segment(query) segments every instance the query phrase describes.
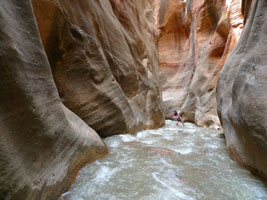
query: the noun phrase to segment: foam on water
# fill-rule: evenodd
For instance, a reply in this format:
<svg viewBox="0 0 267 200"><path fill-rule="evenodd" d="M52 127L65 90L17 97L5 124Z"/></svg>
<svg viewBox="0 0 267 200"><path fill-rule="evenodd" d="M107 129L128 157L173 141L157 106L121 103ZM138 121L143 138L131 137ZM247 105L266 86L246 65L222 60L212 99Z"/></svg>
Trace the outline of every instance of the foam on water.
<svg viewBox="0 0 267 200"><path fill-rule="evenodd" d="M128 134L124 134L126 135L120 135L121 138L123 142L128 142L137 140L136 139L136 137L132 135Z"/></svg>
<svg viewBox="0 0 267 200"><path fill-rule="evenodd" d="M104 140L110 149L110 154L103 159L88 165L81 170L78 176L75 184L71 187L69 191L61 196L59 200L100 200L104 199L113 200L121 200L125 199L138 200L200 200L227 200L231 199L236 200L267 200L267 186L259 179L250 174L250 172L242 168L228 157L224 139L218 138L219 131L214 129L202 128L197 127L193 124L187 123L183 126L177 127L175 121L166 121L166 125L162 128L157 130L148 130L140 132L135 135L128 134L109 137Z"/></svg>
<svg viewBox="0 0 267 200"><path fill-rule="evenodd" d="M172 183L166 179L166 178L162 180L158 177L161 176L157 173L152 173L152 176L156 182L158 182L164 189L161 190L165 190L163 194L164 194L163 198L162 199L176 198L176 199L178 198L182 200L182 199L187 200L193 200L195 199L183 193L182 190L177 190L178 187L181 186L181 182L180 184L176 183L176 188L168 184ZM159 188L158 188L159 190L161 189ZM158 197L160 197L159 195Z"/></svg>
<svg viewBox="0 0 267 200"><path fill-rule="evenodd" d="M192 152L192 149L186 148L182 148L180 149L176 149L173 151L181 153L182 154L188 154Z"/></svg>

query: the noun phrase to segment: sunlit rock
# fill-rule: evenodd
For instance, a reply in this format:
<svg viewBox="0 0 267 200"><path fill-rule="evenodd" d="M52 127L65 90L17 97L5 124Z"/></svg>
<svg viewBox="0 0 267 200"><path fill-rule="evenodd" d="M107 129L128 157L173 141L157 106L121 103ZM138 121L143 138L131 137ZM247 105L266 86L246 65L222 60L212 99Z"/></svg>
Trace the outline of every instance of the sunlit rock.
<svg viewBox="0 0 267 200"><path fill-rule="evenodd" d="M237 43L243 28L243 17L241 13L241 0L232 0L228 1L222 0L189 0L185 1L181 0L156 0L154 6L157 12L156 16L159 32L159 36L160 72L161 80L163 91L163 98L166 114L172 112L173 109L178 109L182 111L185 121L195 122L196 124L210 126L214 124L219 125L216 108L216 86L218 77L218 73L221 69L228 55Z"/></svg>

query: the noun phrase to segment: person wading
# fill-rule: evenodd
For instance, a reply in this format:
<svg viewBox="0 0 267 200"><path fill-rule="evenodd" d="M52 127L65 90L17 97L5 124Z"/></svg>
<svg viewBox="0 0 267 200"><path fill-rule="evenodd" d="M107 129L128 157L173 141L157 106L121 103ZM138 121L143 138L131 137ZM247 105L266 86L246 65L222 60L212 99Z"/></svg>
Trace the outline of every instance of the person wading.
<svg viewBox="0 0 267 200"><path fill-rule="evenodd" d="M177 125L178 127L180 121L183 125L184 127L184 124L181 116L180 113L175 110L173 112L175 113L169 116L176 116L177 120L176 126Z"/></svg>

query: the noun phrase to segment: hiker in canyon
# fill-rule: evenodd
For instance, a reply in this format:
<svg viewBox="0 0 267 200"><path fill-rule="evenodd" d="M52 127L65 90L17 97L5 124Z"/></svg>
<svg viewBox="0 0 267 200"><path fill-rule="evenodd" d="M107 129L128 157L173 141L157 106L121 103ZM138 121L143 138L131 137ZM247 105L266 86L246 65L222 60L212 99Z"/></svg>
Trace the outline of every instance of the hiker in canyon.
<svg viewBox="0 0 267 200"><path fill-rule="evenodd" d="M177 117L177 121L176 125L179 126L179 122L181 122L183 125L184 127L184 124L180 113L175 110L173 112L175 113L170 115L171 116L176 116Z"/></svg>

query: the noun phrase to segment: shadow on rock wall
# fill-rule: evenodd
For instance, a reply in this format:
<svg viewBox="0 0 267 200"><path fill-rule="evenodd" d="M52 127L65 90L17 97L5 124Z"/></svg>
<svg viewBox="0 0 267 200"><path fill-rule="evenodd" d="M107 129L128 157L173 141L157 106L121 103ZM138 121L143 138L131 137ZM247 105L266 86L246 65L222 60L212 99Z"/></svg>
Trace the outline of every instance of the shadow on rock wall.
<svg viewBox="0 0 267 200"><path fill-rule="evenodd" d="M266 14L267 5L267 1L254 0L251 5L250 14L247 19L245 27L241 37L235 49L226 62L221 72L217 88L217 94L218 112L225 134L228 149L231 157L236 160L241 164L247 167L253 172L260 175L267 180L267 125L266 121L267 117L267 98L266 94L267 88L267 58L266 54L267 50L266 40L267 36L267 12ZM249 9L250 4L244 4L244 11Z"/></svg>
<svg viewBox="0 0 267 200"><path fill-rule="evenodd" d="M142 129L161 127L164 123L163 111L158 73L158 56L155 41L157 31L155 26L151 4L147 1L107 1L93 1L83 0L76 2L71 0L61 1L34 0L33 4L43 44L47 53L59 94L64 104L80 117L103 137L120 133L135 132Z"/></svg>
<svg viewBox="0 0 267 200"><path fill-rule="evenodd" d="M14 200L31 199L55 199L69 187L75 179L78 170L86 164L104 156L107 152L107 148L95 131L86 124L78 117L63 105L59 97L45 52L42 46L37 27L30 0L20 1L14 0L0 1L0 18L1 18L0 29L0 103L0 199L10 199Z"/></svg>
<svg viewBox="0 0 267 200"><path fill-rule="evenodd" d="M106 136L126 132L133 132L145 128L155 128L164 124L163 112L160 89L158 79L158 56L155 42L156 30L150 2L135 0L121 1L116 0L90 1L86 0L76 1L33 0L33 6L31 0L19 0L0 1L0 71L0 189L0 199L43 199L57 199L63 192L67 190L75 179L78 170L86 164L104 156L107 152L107 148L93 128L102 136Z"/></svg>

